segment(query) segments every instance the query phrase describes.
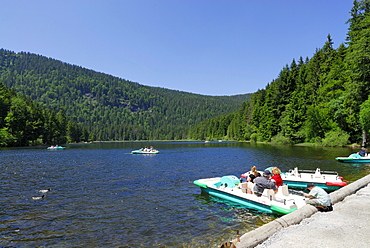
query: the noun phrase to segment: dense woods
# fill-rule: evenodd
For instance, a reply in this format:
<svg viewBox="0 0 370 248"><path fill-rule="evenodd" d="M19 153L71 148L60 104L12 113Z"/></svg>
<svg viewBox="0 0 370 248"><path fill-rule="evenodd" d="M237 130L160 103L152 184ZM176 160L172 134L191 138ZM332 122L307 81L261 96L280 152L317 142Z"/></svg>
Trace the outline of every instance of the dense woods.
<svg viewBox="0 0 370 248"><path fill-rule="evenodd" d="M370 130L370 0L355 1L350 13L349 25L346 42L335 49L330 33L321 48L316 49L311 58L300 58L283 67L278 77L262 89L250 95L224 96L206 96L154 87L150 87L41 56L24 52L18 53L0 49L0 80L5 84L0 84L0 146L42 143L59 143L98 140L177 140L181 139L210 140L230 140L271 142L288 144L313 143L329 146L345 145L351 143L366 145L366 136Z"/></svg>
<svg viewBox="0 0 370 248"><path fill-rule="evenodd" d="M307 142L330 146L343 145L354 143L365 145L366 135L370 130L370 101L369 97L370 89L370 1L355 1L351 12L351 17L348 21L349 26L346 44L341 44L337 49L333 49L333 40L328 34L325 44L313 54L312 58L294 60L282 69L277 79L268 84L265 89L260 90L252 95L251 101L243 103L239 111L231 114L205 121L193 127L190 132L192 138L203 138L220 139L224 137L235 140L246 140L294 144Z"/></svg>
<svg viewBox="0 0 370 248"><path fill-rule="evenodd" d="M127 140L175 140L188 138L188 130L190 126L206 119L236 111L242 103L250 98L250 94L231 96L207 96L142 85L122 79L38 55L24 52L18 53L0 49L0 81L20 95L24 95L33 100L35 105L44 109L53 111L68 118L75 124L74 128L80 132L80 137L72 139L66 133L64 141ZM11 111L1 109L5 112L0 117L0 128L7 128L7 135L12 136L15 123L8 122ZM28 142L1 142L10 145L25 145L29 143L35 143L34 137L27 137ZM51 140L42 140L49 143Z"/></svg>
<svg viewBox="0 0 370 248"><path fill-rule="evenodd" d="M22 95L18 96L15 92L7 87L0 81L0 146L21 146L41 144L62 144L68 142L78 142L87 140L88 136L86 130L75 123L66 117L65 113L62 108L57 112L49 109L43 108L38 104L34 102L28 97Z"/></svg>

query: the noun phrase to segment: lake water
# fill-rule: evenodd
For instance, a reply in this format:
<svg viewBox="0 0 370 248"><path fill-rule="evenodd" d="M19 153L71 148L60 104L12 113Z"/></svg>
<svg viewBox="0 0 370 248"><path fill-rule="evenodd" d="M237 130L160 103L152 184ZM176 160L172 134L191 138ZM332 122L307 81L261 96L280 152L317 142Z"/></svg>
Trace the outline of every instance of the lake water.
<svg viewBox="0 0 370 248"><path fill-rule="evenodd" d="M192 184L194 180L201 178L229 175L239 176L255 164L259 170L275 165L284 171L297 167L301 169L310 169L335 170L350 183L370 173L370 166L365 164L345 164L337 162L334 158L338 156L346 156L356 151L350 148L330 148L279 146L259 144L224 142L115 142L78 145L68 145L66 150L50 151L46 147L28 148L0 149L0 176L1 180L0 193L0 246L23 247L219 247L221 243L235 238L237 229L242 234L271 221L278 216L262 214L228 205L216 198L200 193L199 187ZM160 154L152 155L131 154L132 150L151 145L160 150ZM33 200L32 197L42 195L38 190L52 188L43 200Z"/></svg>

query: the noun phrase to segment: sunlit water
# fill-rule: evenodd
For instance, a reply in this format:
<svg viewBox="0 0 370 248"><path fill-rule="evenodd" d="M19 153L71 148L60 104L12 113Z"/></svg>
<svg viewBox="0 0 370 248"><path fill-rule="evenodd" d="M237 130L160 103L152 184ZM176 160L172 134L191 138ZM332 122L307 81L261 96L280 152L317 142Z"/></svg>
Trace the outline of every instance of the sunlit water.
<svg viewBox="0 0 370 248"><path fill-rule="evenodd" d="M278 166L283 172L296 167L300 169L311 169L334 170L350 182L358 179L369 173L369 164L342 164L333 159L338 156L346 156L355 151L349 148L324 148L277 146L244 143L158 142L147 143L131 142L117 142L67 146L66 150L50 151L44 147L34 148L0 149L0 176L1 180L0 197L0 246L25 247L190 247L219 247L221 243L235 238L237 229L242 234L271 221L278 216L257 213L226 204L219 199L200 193L200 189L192 183L195 179L228 175L239 176L255 164L260 170L272 166ZM151 145L160 150L160 155L146 155L130 154L131 150ZM32 197L42 195L38 190L52 188L42 200L33 200Z"/></svg>

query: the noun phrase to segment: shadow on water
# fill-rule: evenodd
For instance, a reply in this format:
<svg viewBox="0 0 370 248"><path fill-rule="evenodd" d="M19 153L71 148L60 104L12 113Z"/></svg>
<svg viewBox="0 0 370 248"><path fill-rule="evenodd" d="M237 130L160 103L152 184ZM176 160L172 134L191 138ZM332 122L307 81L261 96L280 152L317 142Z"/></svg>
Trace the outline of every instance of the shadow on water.
<svg viewBox="0 0 370 248"><path fill-rule="evenodd" d="M116 247L218 247L221 243L235 238L236 232L245 233L273 220L278 216L258 213L201 193L199 187L192 183L195 179L228 175L238 176L247 171L255 164L259 170L276 165L283 171L297 167L301 169L311 169L334 170L350 182L358 179L369 173L369 164L343 164L336 161L335 157L348 155L356 151L350 148L333 148L274 146L263 144L224 142L103 142L100 143L67 145L67 149L59 151L48 151L45 147L0 149L0 175L1 185L0 203L4 210L0 212L0 246L22 247L27 246L57 246ZM159 150L160 154L144 156L131 154L132 150L152 145ZM41 196L39 189L52 189L43 200L32 200L33 196Z"/></svg>

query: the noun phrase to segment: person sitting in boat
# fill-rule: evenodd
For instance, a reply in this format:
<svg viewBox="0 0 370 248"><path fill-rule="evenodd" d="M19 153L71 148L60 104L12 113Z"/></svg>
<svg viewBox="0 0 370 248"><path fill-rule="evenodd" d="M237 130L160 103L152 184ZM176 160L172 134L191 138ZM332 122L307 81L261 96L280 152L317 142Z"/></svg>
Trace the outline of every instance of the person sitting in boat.
<svg viewBox="0 0 370 248"><path fill-rule="evenodd" d="M275 182L276 186L278 187L282 185L283 185L283 181L280 174L281 174L281 173L280 169L276 167L272 167L271 169L273 176L269 179L274 182Z"/></svg>
<svg viewBox="0 0 370 248"><path fill-rule="evenodd" d="M257 167L256 166L252 166L250 171L247 172L241 175L240 181L243 182L250 182L254 183L253 182L256 177L258 177L262 175L257 171Z"/></svg>
<svg viewBox="0 0 370 248"><path fill-rule="evenodd" d="M260 197L265 189L273 189L276 194L278 190L276 185L274 181L269 180L271 176L271 172L269 170L265 170L262 177L258 177L254 179L254 183L255 185L253 189L254 194Z"/></svg>
<svg viewBox="0 0 370 248"><path fill-rule="evenodd" d="M307 189L311 191L308 194L302 191L300 191L305 197L309 198L306 202L306 203L316 207L319 211L332 211L332 206L330 196L325 190L317 186L316 186L311 182L307 184Z"/></svg>
<svg viewBox="0 0 370 248"><path fill-rule="evenodd" d="M360 151L359 150L358 154L363 157L368 155L367 150L365 147L362 147Z"/></svg>

